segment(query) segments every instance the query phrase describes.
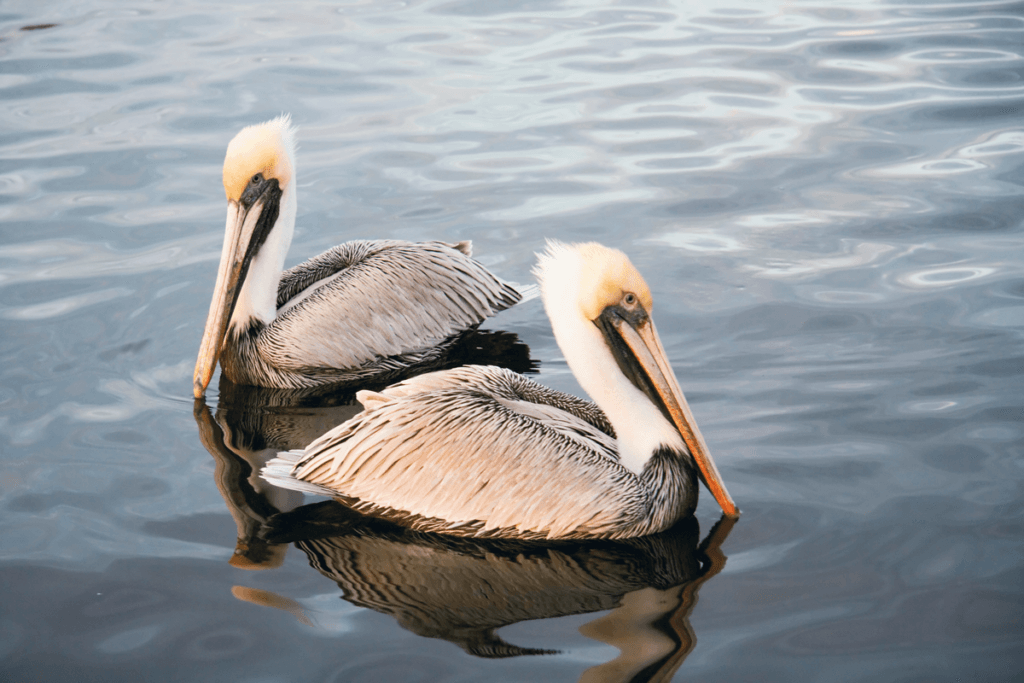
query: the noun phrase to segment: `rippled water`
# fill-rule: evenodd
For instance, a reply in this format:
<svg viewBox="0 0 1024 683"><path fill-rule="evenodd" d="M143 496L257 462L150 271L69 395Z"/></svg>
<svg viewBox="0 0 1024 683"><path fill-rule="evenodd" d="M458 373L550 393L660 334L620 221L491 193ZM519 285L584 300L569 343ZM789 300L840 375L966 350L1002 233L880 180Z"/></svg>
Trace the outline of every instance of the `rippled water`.
<svg viewBox="0 0 1024 683"><path fill-rule="evenodd" d="M609 636L654 595L669 607L652 632L677 680L1010 681L1024 673L1022 445L1024 138L1024 7L1018 2L572 2L126 3L6 2L0 7L0 443L0 563L3 579L0 662L5 680L573 680L623 674L604 665L643 640ZM544 238L595 239L625 249L653 286L659 331L727 484L745 514L725 538L698 548L718 517L707 494L692 525L642 547L577 547L522 554L518 549L463 547L381 531L320 540L271 539L267 571L241 569L234 543L263 508L245 492L246 468L210 444L232 406L214 391L193 417L190 378L219 256L224 210L219 171L225 145L237 129L286 111L299 123L299 218L289 266L347 238L473 239L476 255L502 277L524 283ZM347 564L309 561L343 554L364 562L362 580L398 565L425 579L412 594L437 597L495 591L472 614L493 620L503 643L558 652L487 659L459 648L486 631L444 630L468 614L402 606L350 577ZM526 343L546 385L578 392L536 299L489 322ZM518 609L532 575L559 589L503 629L498 601ZM564 569L590 566L587 579Z"/></svg>

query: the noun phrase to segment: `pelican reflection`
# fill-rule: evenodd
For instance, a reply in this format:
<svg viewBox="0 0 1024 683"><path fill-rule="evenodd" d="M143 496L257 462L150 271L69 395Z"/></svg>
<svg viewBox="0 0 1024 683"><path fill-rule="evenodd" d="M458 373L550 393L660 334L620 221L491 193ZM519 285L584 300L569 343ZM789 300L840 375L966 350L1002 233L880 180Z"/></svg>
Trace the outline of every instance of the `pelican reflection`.
<svg viewBox="0 0 1024 683"><path fill-rule="evenodd" d="M489 658L552 654L558 650L517 645L504 641L496 631L516 622L608 611L579 629L584 636L615 646L621 653L615 660L585 670L580 681L668 681L697 643L688 618L697 600L697 588L721 570L726 560L720 548L735 520L724 517L700 544L698 523L692 516L661 534L619 541L584 541L541 544L505 539L470 539L420 532L361 515L333 501L304 506L274 517L264 531L264 541L274 544L293 543L306 554L312 567L338 585L345 601L392 616L404 628L420 636L450 641L472 655ZM255 603L273 605L280 597L261 595Z"/></svg>

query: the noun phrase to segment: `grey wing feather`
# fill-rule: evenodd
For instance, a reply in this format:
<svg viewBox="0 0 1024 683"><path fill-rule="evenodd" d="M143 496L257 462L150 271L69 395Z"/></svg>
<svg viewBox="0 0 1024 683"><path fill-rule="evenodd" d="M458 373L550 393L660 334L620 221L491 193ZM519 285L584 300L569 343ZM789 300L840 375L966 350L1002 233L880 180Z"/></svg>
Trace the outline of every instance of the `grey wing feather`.
<svg viewBox="0 0 1024 683"><path fill-rule="evenodd" d="M278 288L277 307L280 308L308 287L346 268L365 257L371 243L367 241L355 241L341 244L283 272Z"/></svg>
<svg viewBox="0 0 1024 683"><path fill-rule="evenodd" d="M410 519L424 519L419 528L471 535L492 535L558 538L584 536L616 537L619 531L643 513L649 498L636 476L618 463L613 437L593 424L548 404L524 401L523 392L562 402L566 397L576 410L583 401L539 386L510 371L492 367L468 366L454 370L431 373L392 386L380 393L359 392L366 411L312 443L290 473L298 479L332 489L358 507L371 512L394 511Z"/></svg>
<svg viewBox="0 0 1024 683"><path fill-rule="evenodd" d="M518 394L523 401L556 407L588 423L614 439L616 435L612 426L604 412L593 402L568 394L551 389L514 372L506 372L507 380L512 390ZM608 454L618 460L617 446Z"/></svg>
<svg viewBox="0 0 1024 683"><path fill-rule="evenodd" d="M278 289L277 307L280 308L308 287L356 263L384 247L394 244L404 244L397 241L371 240L357 240L340 244L282 273ZM428 244L445 246L462 253L467 257L472 257L472 245L469 240L456 243L433 242Z"/></svg>
<svg viewBox="0 0 1024 683"><path fill-rule="evenodd" d="M381 240L347 242L287 272L282 279L278 295L279 315L260 338L280 368L296 371L319 367L354 368L376 359L400 355L439 345L520 300L520 294L466 255L469 243L411 242ZM306 342L298 348L287 341L300 337Z"/></svg>

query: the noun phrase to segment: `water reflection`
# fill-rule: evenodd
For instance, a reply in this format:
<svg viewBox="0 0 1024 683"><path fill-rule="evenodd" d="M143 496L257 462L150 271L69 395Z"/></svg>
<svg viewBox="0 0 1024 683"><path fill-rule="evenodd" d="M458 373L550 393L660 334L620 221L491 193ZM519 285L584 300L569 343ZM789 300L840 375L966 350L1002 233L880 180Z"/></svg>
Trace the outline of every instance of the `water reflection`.
<svg viewBox="0 0 1024 683"><path fill-rule="evenodd" d="M214 480L237 526L236 547L229 564L243 569L264 569L279 566L283 561L287 546L268 544L260 538L260 531L269 518L282 511L290 510L302 503L303 494L274 487L259 477L260 468L280 450L302 447L324 432L359 412L361 408L350 393L340 396L335 404L304 406L301 401L288 403L290 391L249 387L239 388L222 378L220 389L222 398L215 420L203 398L195 399L194 412L202 444L215 460ZM246 406L247 399L256 405Z"/></svg>
<svg viewBox="0 0 1024 683"><path fill-rule="evenodd" d="M667 681L694 648L697 640L689 621L699 587L723 568L726 559L719 548L735 522L723 517L700 545L697 520L688 517L666 533L622 541L543 544L501 540L457 538L418 532L383 521L365 517L333 501L304 506L272 518L263 538L271 545L293 543L307 555L311 566L339 585L344 600L392 616L404 628L420 636L448 640L474 656L490 658L553 654L558 651L520 646L506 642L495 631L517 622L612 610L579 628L583 636L615 646L621 653L615 660L586 670L580 681ZM283 597L236 588L235 596L284 609L304 618L297 603Z"/></svg>

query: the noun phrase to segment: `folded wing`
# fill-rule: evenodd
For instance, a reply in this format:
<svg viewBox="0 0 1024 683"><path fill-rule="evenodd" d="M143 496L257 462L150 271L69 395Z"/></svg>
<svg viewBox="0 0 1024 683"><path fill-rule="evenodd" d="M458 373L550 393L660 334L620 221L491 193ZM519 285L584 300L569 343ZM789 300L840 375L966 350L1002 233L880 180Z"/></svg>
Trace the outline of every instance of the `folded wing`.
<svg viewBox="0 0 1024 683"><path fill-rule="evenodd" d="M427 374L377 392L359 392L366 411L312 443L291 471L292 477L330 490L356 508L379 516L392 517L418 529L476 536L500 535L530 538L615 537L615 530L643 513L648 495L636 476L619 463L613 435L601 411L586 401L543 387L515 373L497 367L471 366Z"/></svg>
<svg viewBox="0 0 1024 683"><path fill-rule="evenodd" d="M260 337L261 355L273 359L281 369L299 372L312 368L355 368L377 359L405 354L437 346L520 300L520 294L510 285L500 280L468 256L468 243L377 241L346 242L283 274L278 296L278 316ZM295 339L303 339L302 346L290 342Z"/></svg>

